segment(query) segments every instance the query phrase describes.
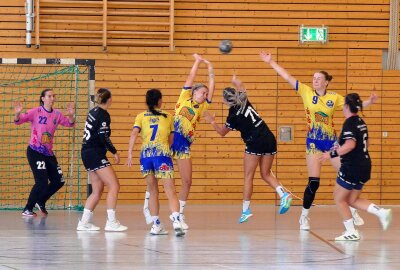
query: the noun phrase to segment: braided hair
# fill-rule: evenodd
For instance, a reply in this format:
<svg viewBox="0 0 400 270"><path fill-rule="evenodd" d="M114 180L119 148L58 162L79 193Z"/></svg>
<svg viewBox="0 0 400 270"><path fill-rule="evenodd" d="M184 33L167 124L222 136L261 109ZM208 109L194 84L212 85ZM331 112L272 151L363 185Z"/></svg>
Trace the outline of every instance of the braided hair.
<svg viewBox="0 0 400 270"><path fill-rule="evenodd" d="M236 91L236 89L232 87L226 87L223 91L223 97L224 99L230 107L234 106L238 106L241 113L243 113L244 109L248 99L247 94L245 91Z"/></svg>
<svg viewBox="0 0 400 270"><path fill-rule="evenodd" d="M146 94L146 103L148 107L149 110L155 115L161 115L166 118L167 116L167 114L161 112L155 109L155 106L157 106L159 102L162 98L162 94L160 90L158 89L149 89Z"/></svg>

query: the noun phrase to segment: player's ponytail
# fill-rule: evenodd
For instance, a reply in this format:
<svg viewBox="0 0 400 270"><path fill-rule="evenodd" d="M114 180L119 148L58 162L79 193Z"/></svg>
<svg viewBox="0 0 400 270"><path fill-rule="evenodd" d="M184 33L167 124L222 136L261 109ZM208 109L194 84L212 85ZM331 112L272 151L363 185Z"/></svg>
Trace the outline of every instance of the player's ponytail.
<svg viewBox="0 0 400 270"><path fill-rule="evenodd" d="M165 117L166 119L167 115L165 113L161 113L161 112L155 109L155 107L159 105L159 102L162 98L162 94L160 90L158 89L149 89L146 94L146 103L150 112L151 112L155 115L161 115Z"/></svg>
<svg viewBox="0 0 400 270"><path fill-rule="evenodd" d="M94 102L98 104L105 104L111 97L111 93L109 89L105 88L101 88L99 89L98 89Z"/></svg>
<svg viewBox="0 0 400 270"><path fill-rule="evenodd" d="M242 114L247 102L247 93L244 91L236 91L236 89L231 87L226 87L223 91L223 97L229 107L236 106L240 107L239 110L240 110Z"/></svg>
<svg viewBox="0 0 400 270"><path fill-rule="evenodd" d="M347 104L348 105L351 112L354 113L358 113L358 111L361 111L362 113L363 107L362 101L360 97L357 93L349 93L351 94L347 94L345 98L345 104Z"/></svg>

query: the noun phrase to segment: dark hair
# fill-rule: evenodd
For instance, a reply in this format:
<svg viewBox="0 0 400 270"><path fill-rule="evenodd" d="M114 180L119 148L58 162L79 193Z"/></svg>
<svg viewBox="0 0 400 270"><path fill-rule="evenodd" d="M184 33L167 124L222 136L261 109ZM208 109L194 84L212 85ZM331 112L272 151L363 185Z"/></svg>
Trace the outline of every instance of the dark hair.
<svg viewBox="0 0 400 270"><path fill-rule="evenodd" d="M47 88L43 90L40 95L39 101L41 106L45 105L44 104L43 99L42 101L43 96L44 98L45 96L48 91L52 91L52 90L51 88Z"/></svg>
<svg viewBox="0 0 400 270"><path fill-rule="evenodd" d="M167 115L165 113L161 113L160 111L155 110L155 106L157 106L159 102L162 98L162 94L160 90L158 89L149 89L146 94L146 103L150 111L155 115L161 115L165 117L166 119Z"/></svg>
<svg viewBox="0 0 400 270"><path fill-rule="evenodd" d="M363 106L362 101L360 97L357 93L349 93L351 94L347 94L345 98L345 104L347 104L348 105L350 110L352 113L356 113L360 110L362 113Z"/></svg>
<svg viewBox="0 0 400 270"><path fill-rule="evenodd" d="M105 88L102 88L98 89L95 100L95 103L100 104L105 104L111 97L111 93L109 89Z"/></svg>
<svg viewBox="0 0 400 270"><path fill-rule="evenodd" d="M208 87L204 84L200 83L196 84L192 87L192 94L196 91L201 88L206 88L208 91Z"/></svg>
<svg viewBox="0 0 400 270"><path fill-rule="evenodd" d="M236 91L236 89L232 87L226 87L223 91L223 97L230 107L234 106L238 106L240 107L240 111L243 112L245 106L248 98L247 97L247 93L244 91Z"/></svg>
<svg viewBox="0 0 400 270"><path fill-rule="evenodd" d="M329 73L325 71L321 71L317 72L320 73L324 75L326 81L330 82L333 78L333 76L329 75Z"/></svg>

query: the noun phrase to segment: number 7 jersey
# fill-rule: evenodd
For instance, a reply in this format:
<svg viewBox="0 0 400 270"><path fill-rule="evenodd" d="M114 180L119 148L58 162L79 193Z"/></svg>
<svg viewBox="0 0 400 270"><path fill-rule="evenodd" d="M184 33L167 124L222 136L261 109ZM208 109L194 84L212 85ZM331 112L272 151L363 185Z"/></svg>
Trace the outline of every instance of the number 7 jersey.
<svg viewBox="0 0 400 270"><path fill-rule="evenodd" d="M146 111L139 114L135 119L134 128L138 128L141 134L142 140L141 157L170 156L171 156L170 144L168 139L170 134L174 132L174 123L172 115L165 111L161 111L161 113L165 113L167 117L162 116L164 115L154 115L151 111Z"/></svg>

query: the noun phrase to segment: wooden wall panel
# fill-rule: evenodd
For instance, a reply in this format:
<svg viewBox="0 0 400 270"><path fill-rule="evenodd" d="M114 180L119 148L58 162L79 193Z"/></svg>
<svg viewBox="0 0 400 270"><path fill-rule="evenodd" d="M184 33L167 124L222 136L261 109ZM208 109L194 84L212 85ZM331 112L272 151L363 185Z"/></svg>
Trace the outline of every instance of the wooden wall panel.
<svg viewBox="0 0 400 270"><path fill-rule="evenodd" d="M101 46L82 46L75 44L44 45L39 49L25 48L24 0L7 1L0 0L0 57L51 58L88 58L96 60L96 87L109 87L113 91L114 103L110 111L113 118L113 140L120 151L124 163L130 133L135 115L145 109L144 94L149 87L162 88L164 96L164 108L172 112L182 86L193 62L192 54L198 52L214 63L217 87L213 103L210 110L216 113L218 122L223 123L228 111L221 102L221 90L229 84L232 74L237 74L244 82L249 92L250 99L277 137L280 125L291 125L294 129L294 140L291 144L278 141L278 154L273 165L273 171L285 186L301 197L307 180L307 170L305 164L305 117L301 99L275 72L259 59L258 53L262 49L270 51L278 62L302 82L310 84L313 73L319 70L326 70L335 77L328 88L343 95L355 91L366 99L373 91L381 97L378 103L364 111L365 119L369 125L371 140L370 148L374 166L372 178L366 189L366 196L380 203L398 204L396 193L399 189L398 164L400 151L398 129L400 124L398 75L397 71L382 71L382 50L388 47L389 0L368 1L364 0L254 0L250 1L228 0L209 1L205 0L175 0L175 51L171 52L167 47L109 46L107 52L103 52ZM203 122L198 126L197 139L193 146L193 189L189 199L194 203L237 203L241 202L243 177L242 160L244 147L238 133L233 132L221 139L209 126ZM141 202L145 186L138 170L138 159L131 170L124 165L115 166L122 185L120 199L130 203ZM329 42L325 44L298 44L298 27L302 25L325 25L329 27ZM335 177L334 169L327 163L323 168L321 187L315 203L322 204L332 204L332 193ZM255 177L254 202L276 203L276 194L260 179L258 171ZM230 55L221 55L217 49L220 39L233 39L234 49ZM202 65L196 81L206 82L206 69ZM338 111L335 116L336 126L339 130L343 122L342 112ZM125 30L123 26L115 26L111 30ZM87 24L83 29L98 29ZM64 24L57 26L64 30L69 26ZM382 138L382 132L388 132L388 137ZM54 14L47 14L48 19L57 16ZM180 185L179 171L176 183Z"/></svg>

